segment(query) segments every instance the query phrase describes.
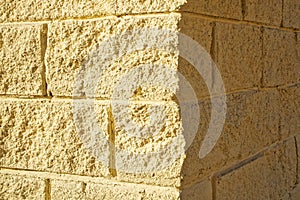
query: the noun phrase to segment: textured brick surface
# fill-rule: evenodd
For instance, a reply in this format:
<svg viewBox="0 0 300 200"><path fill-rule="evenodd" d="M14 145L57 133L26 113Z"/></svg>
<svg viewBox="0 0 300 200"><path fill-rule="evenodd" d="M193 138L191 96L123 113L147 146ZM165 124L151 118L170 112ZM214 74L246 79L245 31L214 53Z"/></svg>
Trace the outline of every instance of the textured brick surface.
<svg viewBox="0 0 300 200"><path fill-rule="evenodd" d="M287 199L286 195L292 190L296 183L296 158L297 160L294 138L291 139L281 144L270 150L262 157L220 177L217 181L216 186L216 198L220 200L224 199L263 199L267 198L272 199Z"/></svg>
<svg viewBox="0 0 300 200"><path fill-rule="evenodd" d="M114 14L116 10L116 6L115 1L111 0L92 0L86 1L74 0L64 0L60 1L52 0L45 0L21 1L9 0L1 3L0 14L0 22L30 21L38 21L52 19L76 18L81 17L90 17L101 16L110 14Z"/></svg>
<svg viewBox="0 0 300 200"><path fill-rule="evenodd" d="M204 137L207 133L208 124L210 121L211 109L210 100L203 100L199 102L201 118L197 135L187 152L186 159L183 165L182 174L184 178L183 183L189 183L196 179L201 178L219 169L227 166L228 167L243 160L275 142L281 138L280 133L287 129L286 125L284 130L283 127L279 128L279 120L286 118L286 121L282 124L287 124L289 121L289 112L293 112L291 108L285 110L287 111L281 114L279 109L282 105L281 100L281 96L279 92L275 90L258 92L256 91L249 91L228 95L227 96L227 110L226 119L221 136L213 150L204 159L199 159L199 151ZM291 116L291 119L297 120L297 116Z"/></svg>
<svg viewBox="0 0 300 200"><path fill-rule="evenodd" d="M180 115L178 107L175 103L168 102L170 103L158 103L154 104L144 103L139 103L133 104L128 108L122 105L117 105L114 112L118 115L114 117L116 153L116 164L119 181L120 180L139 182L141 181L158 185L172 186L173 185L180 186L180 172L183 159L184 148L185 142L182 133L182 129L179 115ZM155 118L151 116L151 109L162 110L161 116ZM140 133L139 128L141 125L146 127L145 132L148 135L137 135ZM164 158L163 158L159 155L164 155ZM129 114L129 118L125 116ZM130 123L130 119L133 121ZM181 152L183 154L177 154Z"/></svg>
<svg viewBox="0 0 300 200"><path fill-rule="evenodd" d="M72 101L60 101L36 100L32 101L28 100L8 100L0 100L0 120L1 124L0 128L1 144L0 148L2 155L0 159L0 165L6 167L38 170L65 173L104 176L108 175L108 168L104 166L92 156L86 145L83 144L81 139L75 129L72 109ZM105 106L98 105L99 110L98 115L101 121L101 127L106 133L107 123L107 116ZM105 158L105 146L102 149ZM89 123L86 120L81 123ZM82 112L89 112L87 109Z"/></svg>
<svg viewBox="0 0 300 200"><path fill-rule="evenodd" d="M280 133L281 139L294 135L299 133L300 129L299 119L300 115L300 87L296 85L283 89L279 90L280 94L280 103L278 107L279 109L280 123L279 125L280 129Z"/></svg>
<svg viewBox="0 0 300 200"><path fill-rule="evenodd" d="M158 0L154 1L148 0L117 0L117 14L121 14L140 13L148 13L159 12L174 11L179 10L180 6L187 2L189 0Z"/></svg>
<svg viewBox="0 0 300 200"><path fill-rule="evenodd" d="M177 25L180 15L176 14L164 15L166 14L152 17L124 17L119 19L113 18L106 18L101 20L87 21L77 21L57 22L50 24L49 31L49 36L48 47L46 55L47 65L49 72L47 78L49 85L49 91L56 96L69 96L73 94L74 78L79 71L84 61L86 61L91 51L97 48L96 43L100 43L107 40L115 34L119 35L134 28L136 29L161 27L166 29L177 30ZM112 90L121 76L131 68L137 67L141 64L156 61L163 64L168 67L175 67L178 59L177 56L171 53L161 55L154 51L151 52L145 51L145 59L141 59L141 53L133 53L128 55L128 58L121 58L120 65L115 64L103 72L103 80L99 84L100 89L96 93L103 98L111 97ZM107 48L116 49L126 48L127 44L134 44L136 38L133 36L132 40L128 40L125 44L122 40L118 47L108 45ZM170 38L170 34L158 39L160 41L170 41L170 45L174 44L177 38ZM104 56L102 52L98 56ZM152 43L156 42L154 37ZM121 63L124 63L121 68Z"/></svg>
<svg viewBox="0 0 300 200"><path fill-rule="evenodd" d="M214 51L215 61L222 76L223 81L227 92L234 90L254 87L259 85L260 83L262 67L261 65L262 51L262 41L261 39L262 35L260 29L257 27L245 25L237 24L229 24L217 23L215 30L215 44Z"/></svg>
<svg viewBox="0 0 300 200"><path fill-rule="evenodd" d="M286 0L284 1L283 10L283 25L286 27L300 28L300 22L299 18L300 14L300 2L297 0Z"/></svg>
<svg viewBox="0 0 300 200"><path fill-rule="evenodd" d="M299 51L300 47L296 40L296 34L292 32L281 31L274 29L265 29L263 33L263 49L264 59L263 82L263 86L271 86L291 84L298 83L300 82L300 62L299 55L297 55L297 51Z"/></svg>
<svg viewBox="0 0 300 200"><path fill-rule="evenodd" d="M213 198L212 184L211 184L210 180L205 180L200 182L188 187L189 188L182 189L181 195L181 199L186 200L212 200Z"/></svg>
<svg viewBox="0 0 300 200"><path fill-rule="evenodd" d="M179 191L174 188L163 188L151 186L130 184L126 183L120 183L105 181L102 183L87 182L59 180L51 180L52 187L51 188L51 199L61 199L61 197L68 199L101 199L105 200L118 199L137 199L154 200L158 199L167 200L175 200L179 199Z"/></svg>
<svg viewBox="0 0 300 200"><path fill-rule="evenodd" d="M0 26L0 94L8 94L31 95L39 95L43 94L43 84L42 77L43 69L41 36L42 32L42 25L36 24L38 25L6 26Z"/></svg>
<svg viewBox="0 0 300 200"><path fill-rule="evenodd" d="M213 0L208 1L206 0L188 0L187 4L186 4L179 10L186 11L196 13L204 14L223 17L237 19L242 19L242 1L238 0L223 0L225 1Z"/></svg>
<svg viewBox="0 0 300 200"><path fill-rule="evenodd" d="M18 1L12 0L0 1L0 199L148 199L220 200L225 199L278 199L299 200L299 193L300 133L299 58L300 52L299 37L299 4L297 0L186 0L106 0ZM182 52L182 40L178 32L188 35L209 53L216 63L224 82L227 95L227 110L225 124L219 139L211 152L203 158L199 159L199 152L211 121L212 107L206 80L212 80L209 86L216 88L220 82L211 69L211 63L199 55L196 63L209 74L204 78L188 61L199 49L186 45L188 52ZM198 98L197 103L188 95L184 95L184 107L178 107L179 95L182 90L176 71L182 74L192 86ZM184 126L184 111L197 109L196 104L200 109L200 121L194 116L188 120L189 126ZM185 135L186 131L199 125L197 136ZM164 107L165 113L154 114L157 107ZM99 99L95 103L91 96L95 96ZM186 53L187 60L179 57ZM77 100L70 99L73 94ZM117 97L117 102L110 100ZM214 94L217 100L219 94Z"/></svg>
<svg viewBox="0 0 300 200"><path fill-rule="evenodd" d="M42 179L38 178L34 178L23 176L13 175L2 173L0 171L0 199L7 200L15 200L28 199L32 199L36 200L45 199L45 181Z"/></svg>
<svg viewBox="0 0 300 200"><path fill-rule="evenodd" d="M203 51L205 51L210 55L211 48L213 35L212 31L214 24L212 21L204 19L198 16L190 14L182 14L182 18L179 23L180 33L181 33L191 38L196 43L203 48ZM209 77L202 77L194 66L186 60L179 56L178 65L178 71L189 83L192 87L195 93L198 98L209 95L206 83L205 84L204 78L210 78L212 74L209 74ZM181 94L183 88L180 81L179 86L179 90L177 95ZM197 53L202 53L202 51L197 52L193 52L196 53L188 56L193 56L193 59L198 59L198 54L196 57L195 54ZM183 40L179 40L180 45L187 42ZM180 56L184 55L184 51L180 49ZM187 51L190 48L194 47L187 47ZM199 67L203 67L202 65Z"/></svg>
<svg viewBox="0 0 300 200"><path fill-rule="evenodd" d="M284 1L272 0L265 1L257 0L246 0L245 3L245 20L260 22L274 25L279 26L280 26L282 18L282 2Z"/></svg>

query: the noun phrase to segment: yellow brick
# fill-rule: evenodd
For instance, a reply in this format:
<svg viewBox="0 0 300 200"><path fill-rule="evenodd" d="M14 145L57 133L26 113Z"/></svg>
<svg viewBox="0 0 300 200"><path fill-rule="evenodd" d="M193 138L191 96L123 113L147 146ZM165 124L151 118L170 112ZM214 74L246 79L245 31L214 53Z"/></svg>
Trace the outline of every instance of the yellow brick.
<svg viewBox="0 0 300 200"><path fill-rule="evenodd" d="M283 12L283 25L286 27L300 28L300 22L299 18L300 14L300 2L297 0L286 0L284 1Z"/></svg>
<svg viewBox="0 0 300 200"><path fill-rule="evenodd" d="M47 77L49 91L56 96L71 96L73 93L73 89L75 82L75 77L79 70L92 52L96 52L97 44L101 44L101 42L106 41L114 36L113 34L119 35L124 32L136 29L161 27L166 29L177 30L177 26L180 16L179 14L164 14L151 17L147 16L115 18L105 18L100 20L88 21L77 21L55 22L50 24L49 33L48 49L46 54L47 66L49 70ZM112 90L115 87L121 76L133 68L146 63L162 64L173 69L177 67L178 56L171 52L164 53L146 50L143 55L142 52L133 52L123 57L114 64L112 59L112 66L103 72L102 82L99 82L99 90L95 93L102 98L111 98ZM176 38L170 38L167 34L165 38L156 38L160 40L172 41L172 46L177 41ZM134 41L129 41L118 43L124 47L129 44L134 44ZM111 49L121 49L121 46L107 46ZM101 56L101 53L95 56ZM97 59L96 57L90 56L90 57ZM147 96L143 98L147 98L152 98ZM165 94L162 90L160 93Z"/></svg>
<svg viewBox="0 0 300 200"><path fill-rule="evenodd" d="M279 112L280 102L280 93L276 91L266 91L262 92L250 91L227 95L227 107L226 120L220 137L214 148L205 158L201 159L199 157L199 151L203 141L204 136L206 136L210 120L211 110L210 99L206 100L202 100L199 102L200 114L200 120L198 132L192 144L186 153L186 158L183 164L181 172L184 178L181 184L185 184L200 179L221 168L231 165L249 157L264 148L279 140L280 136L279 129L279 120L281 117Z"/></svg>
<svg viewBox="0 0 300 200"><path fill-rule="evenodd" d="M116 105L114 113L116 113L114 125L115 126L116 164L118 179L122 181L141 182L158 185L171 186L180 186L180 172L184 157L184 149L185 143L180 120L178 106L174 103L168 102L170 103L132 103L129 107L121 105ZM152 123L150 119L158 119L151 116L151 108L161 108L166 117ZM136 135L143 131L139 131L139 126L146 126L146 130L147 135ZM132 120L131 124L128 120ZM159 156L164 154L164 157Z"/></svg>
<svg viewBox="0 0 300 200"><path fill-rule="evenodd" d="M283 143L268 151L264 156L253 161L245 165L243 165L218 178L216 182L216 198L221 200L230 199L280 199L286 199L286 195L293 190L296 183L296 163L297 155L296 157L294 138L291 139Z"/></svg>
<svg viewBox="0 0 300 200"><path fill-rule="evenodd" d="M0 199L7 200L34 199L36 200L45 199L45 180L44 180L40 178L35 178L23 176L6 174L0 171Z"/></svg>
<svg viewBox="0 0 300 200"><path fill-rule="evenodd" d="M260 22L273 25L280 26L282 17L282 5L283 1L273 0L264 1L258 0L246 0L245 3L245 20L252 21Z"/></svg>
<svg viewBox="0 0 300 200"><path fill-rule="evenodd" d="M229 24L217 23L215 31L216 36L215 41L215 46L214 51L215 61L220 72L227 92L230 91L239 89L250 88L258 86L260 83L262 67L261 65L262 53L262 47L261 32L259 28L252 26L237 24Z"/></svg>
<svg viewBox="0 0 300 200"><path fill-rule="evenodd" d="M43 67L42 54L41 35L43 32L42 25L37 24L37 25L0 26L0 93L3 94L34 95L42 95L44 91L43 90L44 87L42 77L42 73L44 73Z"/></svg>
<svg viewBox="0 0 300 200"><path fill-rule="evenodd" d="M90 135L84 135L80 132L76 132L72 104L72 100L59 100L55 101L45 100L18 100L8 99L0 101L0 118L1 126L0 130L1 142L1 151L3 154L0 159L1 166L13 168L17 168L28 169L61 173L77 174L81 174L99 176L108 176L109 171L107 165L106 166L96 158L92 156L87 144L83 144L83 141L89 141ZM100 126L106 134L107 126L107 115L105 105L99 104L96 108L99 118ZM103 157L109 158L108 147L101 147L103 153ZM77 113L82 115L88 112L90 108L88 106L84 109ZM89 125L88 120L81 123Z"/></svg>
<svg viewBox="0 0 300 200"><path fill-rule="evenodd" d="M78 181L71 181L59 180L51 179L51 199L55 200L64 199L84 199L85 194L86 183ZM100 197L96 198L99 199L99 198Z"/></svg>
<svg viewBox="0 0 300 200"><path fill-rule="evenodd" d="M182 5L188 1L186 0L158 0L154 1L148 0L117 0L117 14L121 14L140 13L145 13L164 12L175 11L179 9L181 5Z"/></svg>
<svg viewBox="0 0 300 200"><path fill-rule="evenodd" d="M81 17L93 17L97 16L110 15L115 13L116 9L116 5L114 0L91 0L87 1L71 0L63 0L59 1L53 0L45 0L23 1L21 2L13 0L9 0L4 3L1 3L0 14L0 22L32 21L36 21L52 19L78 18Z"/></svg>
<svg viewBox="0 0 300 200"><path fill-rule="evenodd" d="M185 35L193 39L195 43L204 48L207 53L210 54L212 43L213 34L212 31L213 26L213 22L202 18L196 15L188 14L183 13L180 21L178 25L180 29L180 33ZM179 56L178 65L178 72L184 76L184 77L189 83L192 87L197 97L200 98L204 96L209 96L209 94L206 83L205 84L204 79L209 77L202 77L194 66L186 60ZM178 94L182 94L182 88L179 88ZM183 43L186 41L181 40L179 42ZM180 51L181 55L185 52L181 52Z"/></svg>
<svg viewBox="0 0 300 200"><path fill-rule="evenodd" d="M292 189L294 190L291 192L291 200L297 200L300 196L300 184L298 184L295 188L296 189Z"/></svg>
<svg viewBox="0 0 300 200"><path fill-rule="evenodd" d="M167 200L175 200L179 199L179 191L175 188L160 187L144 185L131 184L111 181L95 182L84 182L68 180L51 180L51 199L57 200L62 198L65 199L92 199L101 199L105 200L118 199L137 199L154 200L158 199Z"/></svg>
<svg viewBox="0 0 300 200"><path fill-rule="evenodd" d="M181 194L181 199L183 200L187 199L188 200L212 200L213 196L212 185L210 181L211 180L205 180L198 183L196 183L191 186L190 186L187 188L182 189Z"/></svg>
<svg viewBox="0 0 300 200"><path fill-rule="evenodd" d="M280 128L280 133L281 139L283 139L296 134L300 132L299 114L300 112L300 97L299 95L300 91L300 87L297 85L282 89L279 90L280 94L280 101L279 108L280 124L279 122Z"/></svg>
<svg viewBox="0 0 300 200"><path fill-rule="evenodd" d="M188 0L186 4L182 6L183 7L179 10L186 11L196 13L223 17L237 19L242 19L242 1L238 0L226 0L222 1L216 0L205 1L193 0Z"/></svg>
<svg viewBox="0 0 300 200"><path fill-rule="evenodd" d="M299 55L296 54L299 49L299 44L297 47L296 35L292 32L282 31L274 29L265 29L263 33L263 46L264 60L263 83L264 86L273 86L291 84L298 83L300 80L300 64Z"/></svg>

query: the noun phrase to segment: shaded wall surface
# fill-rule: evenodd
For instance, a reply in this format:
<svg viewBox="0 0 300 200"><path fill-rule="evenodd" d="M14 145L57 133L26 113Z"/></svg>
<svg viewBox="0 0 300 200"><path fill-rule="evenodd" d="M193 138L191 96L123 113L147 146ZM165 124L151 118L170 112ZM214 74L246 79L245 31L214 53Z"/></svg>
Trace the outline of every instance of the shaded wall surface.
<svg viewBox="0 0 300 200"><path fill-rule="evenodd" d="M276 199L295 200L300 199L300 2L296 0L223 0L155 0L105 0L21 1L0 1L0 199L184 199L188 200L263 199ZM184 104L194 104L199 110L200 119L192 125L199 126L195 137L186 151L161 170L143 171L133 170L135 154L146 154L144 166L162 166L180 149L168 149L173 139L183 134L180 130L182 125L178 100L171 91L158 87L139 87L131 97L129 113L133 121L143 126L149 121L151 107L160 104L166 109L166 117L163 127L154 137L143 139L129 136L122 104L115 103L119 117L113 116L112 100L114 89L123 76L142 65L163 65L184 75L195 91L196 101L191 102L187 100ZM212 116L211 98L217 98L218 94L211 96L205 80L187 60L181 57L177 33L185 34L202 46L209 54L220 72L226 91L226 119L219 139L211 152L200 160L199 153ZM90 86L79 78L83 68L89 70L91 65L99 62L94 56L110 56L109 48L118 53L139 41L134 37L127 37L121 41L108 43L107 47L95 52L102 43L124 33L143 29L162 29L171 31L157 37L147 38L150 42L141 49L133 51L114 60L103 71L93 93L96 120L108 144L102 146L99 138L84 135L77 123L92 110L89 104L76 111L74 100L86 100L90 91L76 93L73 86ZM152 75L154 80L167 76L165 71L157 69ZM151 155L160 149L167 149L157 160L151 159ZM163 50L152 48L149 43L165 45ZM81 121L81 125L92 129L91 121ZM219 84L212 73L211 88ZM131 85L129 77L123 84ZM176 77L170 76L170 80L178 81ZM120 120L124 125L117 125Z"/></svg>

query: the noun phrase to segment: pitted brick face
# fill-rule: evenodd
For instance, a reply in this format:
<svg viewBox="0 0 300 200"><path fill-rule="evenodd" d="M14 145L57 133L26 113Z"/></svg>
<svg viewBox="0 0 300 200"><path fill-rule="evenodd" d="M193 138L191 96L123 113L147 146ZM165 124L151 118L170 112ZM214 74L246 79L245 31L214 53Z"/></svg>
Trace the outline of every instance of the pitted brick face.
<svg viewBox="0 0 300 200"><path fill-rule="evenodd" d="M300 47L300 0L84 0L22 0L0 1L0 199L44 199L48 200L63 199L95 199L116 200L121 199L166 200L285 199L298 200L300 192ZM214 148L200 159L199 152L205 141ZM220 118L213 118L225 113L224 125L219 129L210 128L211 120L220 125ZM221 134L218 138L206 137L210 129ZM194 52L206 52L210 60L205 59L205 53L193 60ZM189 110L198 116L189 115L187 128L184 120ZM198 45L192 45L181 38L183 34ZM196 130L194 135L185 135L190 128ZM194 94L180 92L192 87ZM183 85L179 75L184 77L187 85ZM195 65L200 65L204 78ZM98 82L88 82L89 78ZM219 109L212 110L217 104ZM188 53L183 53L184 46Z"/></svg>

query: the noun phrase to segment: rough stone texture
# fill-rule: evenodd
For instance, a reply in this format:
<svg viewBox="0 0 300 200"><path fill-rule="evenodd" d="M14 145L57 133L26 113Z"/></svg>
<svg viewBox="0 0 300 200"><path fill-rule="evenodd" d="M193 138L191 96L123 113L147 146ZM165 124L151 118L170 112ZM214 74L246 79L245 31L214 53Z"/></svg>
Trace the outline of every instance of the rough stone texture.
<svg viewBox="0 0 300 200"><path fill-rule="evenodd" d="M292 138L282 144L276 145L274 149L267 151L264 156L232 171L218 178L216 182L216 199L223 200L228 199L240 199L244 200L249 199L286 199L286 195L292 190L296 183L296 162L297 158L294 139Z"/></svg>
<svg viewBox="0 0 300 200"><path fill-rule="evenodd" d="M134 103L129 106L117 105L114 113L118 113L114 118L116 154L116 167L119 180L138 182L142 181L148 183L159 185L170 186L180 186L180 172L184 156L183 157L185 143L180 120L178 106L173 102L166 103ZM163 112L156 117L150 116L151 112L155 112L161 109ZM141 131L139 131L139 127L146 127ZM144 135L138 135L143 131ZM164 158L160 156L164 154Z"/></svg>
<svg viewBox="0 0 300 200"><path fill-rule="evenodd" d="M261 40L262 35L260 29L257 27L245 25L237 24L233 24L217 23L215 29L215 42L214 53L215 61L220 72L227 92L235 90L240 89L252 88L258 86L260 82L262 70L261 62L262 56L262 38Z"/></svg>
<svg viewBox="0 0 300 200"><path fill-rule="evenodd" d="M79 133L76 133L73 115L72 101L56 100L58 101L40 100L18 100L9 99L0 101L0 138L1 140L0 151L2 155L0 159L0 165L4 167L28 169L53 172L75 174L81 174L99 176L108 176L108 168L101 164L98 160L91 156L91 152L86 148L92 147L82 143ZM105 106L97 106L101 127L106 133L108 120ZM88 112L88 109L82 111L81 113ZM88 139L87 135L83 135L83 138ZM81 123L89 123L86 120ZM102 147L104 152L105 153L105 147Z"/></svg>
<svg viewBox="0 0 300 200"><path fill-rule="evenodd" d="M63 196L63 199L86 199L84 194L85 192L86 187L86 183L78 181L73 181L57 180L53 179L52 181L51 179L51 193L50 195L52 200L58 200L62 198Z"/></svg>
<svg viewBox="0 0 300 200"><path fill-rule="evenodd" d="M184 162L181 173L184 178L182 184L188 184L204 177L221 168L233 165L241 160L245 159L266 147L279 140L280 136L279 123L279 119L286 115L292 110L288 110L282 114L279 113L280 101L281 96L279 92L275 90L268 91L248 91L227 95L227 112L226 119L222 133L215 147L205 158L201 159L199 157L199 151L204 137L207 133L208 124L210 121L211 110L210 99L206 100L202 100L199 102L200 114L201 115L198 132L193 142L186 153L186 159Z"/></svg>
<svg viewBox="0 0 300 200"><path fill-rule="evenodd" d="M179 10L180 6L187 2L189 0L154 0L156 1L148 0L117 0L117 14L121 14L140 13L144 13L163 12L167 12Z"/></svg>
<svg viewBox="0 0 300 200"><path fill-rule="evenodd" d="M226 0L222 1L216 0L189 0L186 4L182 6L181 11L186 11L190 12L203 14L217 16L228 18L238 19L242 20L242 1L238 0Z"/></svg>
<svg viewBox="0 0 300 200"><path fill-rule="evenodd" d="M113 34L121 35L123 33L134 29L153 28L160 27L166 29L177 30L177 26L180 16L179 14L163 14L150 17L146 16L114 18L105 18L100 20L88 21L77 21L55 22L50 24L49 31L48 47L46 54L46 61L48 69L47 79L49 84L49 91L56 96L69 96L73 94L75 76L79 71L84 62L97 47L96 45L109 39L114 41L119 39L112 39ZM133 53L128 55L128 58L121 59L120 64L124 63L124 66L113 65L103 72L103 79L105 80L105 74L110 73L109 81L107 84L104 80L99 86L101 90L96 92L102 98L111 97L111 91L114 86L112 83L116 83L122 74L117 72L121 70L123 73L134 67L137 67L141 64L156 61L162 63L168 67L174 68L177 64L178 57L172 53L158 53L154 51L151 52L145 51L147 59L142 59L138 57L140 53ZM136 37L132 37L132 41L127 39L129 42L120 41L118 45L109 43L107 47L116 51L123 48L129 48L127 44L135 44ZM158 43L164 42L171 46L176 43L176 37L170 38L170 34L160 37L156 37ZM96 54L96 56L101 56L105 55L103 51L103 55ZM155 43L155 38L151 43ZM86 63L91 65L91 62Z"/></svg>
<svg viewBox="0 0 300 200"><path fill-rule="evenodd" d="M191 38L203 48L209 54L210 54L212 43L213 34L212 31L214 24L212 21L204 19L196 15L182 13L182 18L179 23L180 33L185 35ZM198 98L209 95L206 83L205 83L203 78L194 66L182 57L183 52L179 52L180 56L178 62L178 72L184 76L184 77L189 83L192 87L195 93ZM179 82L179 89L176 94L179 95L183 88L181 88L181 82ZM179 40L179 43L185 43L185 40ZM199 57L193 56L197 59Z"/></svg>
<svg viewBox="0 0 300 200"><path fill-rule="evenodd" d="M82 17L92 17L115 14L116 9L116 4L114 0L91 0L85 1L75 0L63 0L59 1L55 0L44 0L22 1L9 0L5 1L0 1L0 22L32 21L37 21L53 19L77 18Z"/></svg>
<svg viewBox="0 0 300 200"><path fill-rule="evenodd" d="M182 189L181 195L181 199L186 200L212 200L213 198L213 194L211 181L209 180L204 180L189 187L184 189Z"/></svg>
<svg viewBox="0 0 300 200"><path fill-rule="evenodd" d="M299 55L300 46L297 42L296 38L296 34L292 32L282 31L274 29L265 29L263 33L263 56L264 54L263 86L267 87L269 86L273 86L291 84L300 83L300 62Z"/></svg>
<svg viewBox="0 0 300 200"><path fill-rule="evenodd" d="M43 69L42 52L41 37L40 37L43 32L42 25L36 24L38 25L6 26L0 26L0 94L7 94L30 95L43 95L43 84L42 77Z"/></svg>
<svg viewBox="0 0 300 200"><path fill-rule="evenodd" d="M132 199L143 200L141 199L150 200L154 200L158 199L167 200L175 200L179 199L179 191L174 188L163 188L152 186L143 185L139 185L124 183L120 183L109 181L105 181L102 183L87 182L59 180L52 180L51 182L52 186L51 191L51 199L61 199L61 197L68 199L101 199L105 200L118 199Z"/></svg>
<svg viewBox="0 0 300 200"><path fill-rule="evenodd" d="M246 0L245 3L245 20L260 22L273 25L280 26L282 18L282 5L283 1L273 0L264 1L260 0Z"/></svg>
<svg viewBox="0 0 300 200"><path fill-rule="evenodd" d="M183 6L184 0L134 0L44 1L0 1L0 65L0 199L185 199L189 200L234 199L299 199L299 183L300 127L299 54L300 56L298 11L299 3L295 0L276 1L240 0L190 0ZM199 152L210 121L211 105L208 90L204 80L186 60L180 58L180 38L176 35L179 31L189 36L201 45L216 61L226 87L228 108L224 129L214 149L204 159L199 159ZM180 85L175 73L168 73L166 69L181 72L193 87L199 100L200 121L189 120L191 127L200 126L197 134L186 154L176 154L188 145L184 139L191 139L185 133L180 111L186 107L178 107L178 97L173 96ZM153 107L161 105L167 110L162 123L150 121L158 117L151 115ZM76 90L75 96L92 96L95 92L98 102L84 98L77 100L67 100L73 93L74 85ZM149 86L147 82L164 83L170 90L155 84ZM197 108L188 96L185 106L191 104L190 108ZM109 66L104 70L92 70L101 64ZM134 84L141 79L145 81L140 87L134 88ZM217 79L211 73L209 79L216 80L211 85L216 87ZM117 93L119 102L108 101ZM155 35L160 28L172 30ZM96 83L91 80L101 76L101 80ZM143 128L149 131L150 135L143 135ZM130 96L126 95L127 89L132 89ZM126 101L129 97L130 103L126 110ZM75 84L75 76L79 77L79 83ZM18 99L14 96L28 96ZM159 154L155 154L158 150L164 150ZM170 144L175 140L175 147ZM43 64L45 50L45 67Z"/></svg>
<svg viewBox="0 0 300 200"><path fill-rule="evenodd" d="M0 199L7 200L15 200L28 199L32 199L36 200L45 199L45 182L43 179L37 178L33 178L24 176L12 175L3 173L2 174L0 170Z"/></svg>
<svg viewBox="0 0 300 200"><path fill-rule="evenodd" d="M300 196L300 184L298 184L293 190L291 193L291 200L298 200Z"/></svg>
<svg viewBox="0 0 300 200"><path fill-rule="evenodd" d="M299 85L295 85L282 89L279 90L280 94L280 103L278 107L279 111L278 114L280 117L279 121L280 135L281 139L284 139L290 136L300 133L300 125L299 121L300 115L300 89Z"/></svg>
<svg viewBox="0 0 300 200"><path fill-rule="evenodd" d="M283 26L287 27L300 28L300 19L299 21L300 13L300 2L297 0L286 0L284 1L283 10Z"/></svg>

